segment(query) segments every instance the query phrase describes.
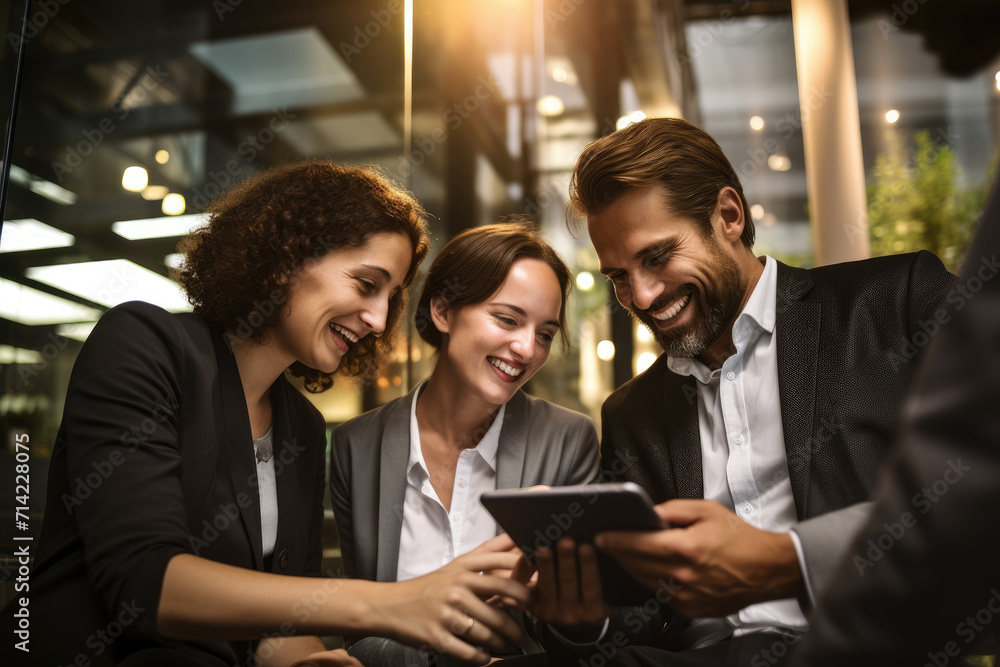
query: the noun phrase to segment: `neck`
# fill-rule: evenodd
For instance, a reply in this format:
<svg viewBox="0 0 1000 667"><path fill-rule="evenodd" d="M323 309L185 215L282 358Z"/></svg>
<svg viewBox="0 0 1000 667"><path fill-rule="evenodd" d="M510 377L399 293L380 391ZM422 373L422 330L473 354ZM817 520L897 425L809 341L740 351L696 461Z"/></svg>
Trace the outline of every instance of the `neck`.
<svg viewBox="0 0 1000 667"><path fill-rule="evenodd" d="M275 345L269 343L261 344L249 339L242 339L228 331L229 338L239 373L244 394L248 408L265 403L268 399L268 391L275 381L294 360L290 360L279 352Z"/></svg>
<svg viewBox="0 0 1000 667"><path fill-rule="evenodd" d="M741 273L746 279L746 285L739 306L717 340L696 357L710 369L714 370L721 367L725 360L732 356L736 351L732 338L733 327L737 318L743 311L762 275L766 261L764 257L756 258L750 251L741 252L737 261Z"/></svg>
<svg viewBox="0 0 1000 667"><path fill-rule="evenodd" d="M418 398L416 410L417 420L421 431L429 430L437 434L441 441L458 450L475 447L492 423L500 407L474 398L468 392L463 391L461 381L456 377L442 356L438 362Z"/></svg>

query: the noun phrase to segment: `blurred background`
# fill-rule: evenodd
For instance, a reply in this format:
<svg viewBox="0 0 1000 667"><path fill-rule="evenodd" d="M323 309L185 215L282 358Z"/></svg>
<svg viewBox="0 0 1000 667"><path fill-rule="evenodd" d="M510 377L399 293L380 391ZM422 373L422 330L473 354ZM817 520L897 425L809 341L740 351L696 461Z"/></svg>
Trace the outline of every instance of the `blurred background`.
<svg viewBox="0 0 1000 667"><path fill-rule="evenodd" d="M430 213L434 253L458 230L515 215L534 218L576 274L569 314L571 346L558 348L527 391L594 416L611 390L648 366L659 352L649 335L616 306L585 233L570 233L565 208L570 173L583 147L596 138L647 116L680 116L700 125L718 140L743 181L758 231L757 252L803 267L818 263L817 229L828 223L810 202L818 187L806 169L804 123L835 94L821 85L803 85L803 47L828 37L824 23L798 21L791 0L290 0L278 3L255 0L35 0L22 27L25 2L0 2L0 115L13 129L0 249L0 517L0 576L11 575L15 437L30 434L32 530L40 529L48 460L72 363L95 321L111 306L139 298L178 312L189 308L169 274L179 239L202 222L203 207L226 186L272 165L312 158L375 166L415 194ZM933 249L953 271L960 263L994 171L1000 126L1000 61L959 78L944 74L919 37L905 30L923 3L906 0L881 11L857 3L828 0L848 9L849 22L836 63L855 80L861 153L853 172L863 174L862 211L838 223L874 255ZM342 379L325 394L310 396L332 426L404 393L430 372L434 357L411 328L381 376L369 386ZM331 521L326 541L328 565L335 572L339 553ZM18 59L23 59L16 115L11 116ZM809 164L823 164L829 156L817 151Z"/></svg>

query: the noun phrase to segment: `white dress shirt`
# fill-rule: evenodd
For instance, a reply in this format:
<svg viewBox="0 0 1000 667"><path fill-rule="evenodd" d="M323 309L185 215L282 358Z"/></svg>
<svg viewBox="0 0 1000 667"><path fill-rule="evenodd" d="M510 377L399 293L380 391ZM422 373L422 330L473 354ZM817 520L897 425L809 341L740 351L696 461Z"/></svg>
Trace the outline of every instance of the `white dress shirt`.
<svg viewBox="0 0 1000 667"><path fill-rule="evenodd" d="M272 453L266 456L266 460L257 460L257 479L261 518L262 542L262 553L264 557L270 556L275 549L278 519L278 510L273 450L273 425L263 437L253 440L255 455L261 448Z"/></svg>
<svg viewBox="0 0 1000 667"><path fill-rule="evenodd" d="M782 424L777 365L777 339L775 334L777 266L773 258L765 257L765 268L746 305L733 324L733 340L737 352L726 359L721 368L713 371L699 360L688 358L668 358L668 367L677 374L693 376L697 382L698 416L702 458L704 497L721 503L734 511L743 520L759 529L775 532L789 532L798 523L788 471ZM716 635L740 634L770 628L806 630L808 625L798 602L790 598L751 605L726 618L726 626L714 622ZM802 570L805 575L802 549L793 531L792 536Z"/></svg>
<svg viewBox="0 0 1000 667"><path fill-rule="evenodd" d="M480 496L486 491L495 489L497 449L506 406L501 406L493 422L476 447L463 450L459 456L453 485L450 512L445 509L433 487L423 456L415 409L422 385L413 396L410 419L410 447L397 568L397 581L402 581L431 572L500 533L498 525L480 502Z"/></svg>

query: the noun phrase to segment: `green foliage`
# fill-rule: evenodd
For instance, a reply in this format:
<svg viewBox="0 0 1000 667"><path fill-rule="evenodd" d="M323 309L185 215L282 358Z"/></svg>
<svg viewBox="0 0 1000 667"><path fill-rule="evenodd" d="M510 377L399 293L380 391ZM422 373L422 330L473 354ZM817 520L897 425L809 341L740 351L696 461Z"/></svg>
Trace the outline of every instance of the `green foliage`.
<svg viewBox="0 0 1000 667"><path fill-rule="evenodd" d="M952 149L944 141L936 145L928 131L922 131L914 137L915 151L912 161L907 161L904 149L897 141L888 152L877 157L872 182L867 189L869 226L872 256L891 254L927 249L938 255L950 270L956 271L961 263L986 200L990 179L977 187L962 187L961 172Z"/></svg>

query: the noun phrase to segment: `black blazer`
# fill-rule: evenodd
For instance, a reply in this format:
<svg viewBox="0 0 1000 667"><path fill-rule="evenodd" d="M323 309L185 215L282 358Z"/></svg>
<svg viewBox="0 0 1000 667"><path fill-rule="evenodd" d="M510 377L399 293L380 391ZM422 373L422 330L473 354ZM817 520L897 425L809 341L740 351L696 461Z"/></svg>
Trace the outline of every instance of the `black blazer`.
<svg viewBox="0 0 1000 667"><path fill-rule="evenodd" d="M238 370L223 331L194 314L174 314L137 301L114 308L103 316L81 351L71 374L63 418L52 455L43 527L30 585L32 627L30 665L71 664L82 653L95 665L111 665L140 649L166 645L213 654L230 665L245 663L253 650L252 642L170 642L156 632L156 616L165 566L174 555L188 553L248 569L264 570L256 469L248 416ZM280 520L271 570L283 574L318 575L322 556L320 535L324 486L325 426L319 412L282 377L271 388L276 485Z"/></svg>
<svg viewBox="0 0 1000 667"><path fill-rule="evenodd" d="M895 435L917 355L937 328L936 319L947 315L945 299L955 280L932 253L921 252L826 266L808 270L778 264L776 313L779 395L790 483L799 522L797 531L814 588L822 585L845 547L844 532L857 529L865 514L847 507L869 500L879 462ZM642 485L656 504L674 498L703 499L703 477L695 379L670 372L663 354L651 367L612 393L602 408L602 474ZM668 608L647 623L629 625L637 643L664 645L677 627Z"/></svg>
<svg viewBox="0 0 1000 667"><path fill-rule="evenodd" d="M897 445L886 459L871 518L850 547L817 611L812 632L805 638L791 663L802 666L961 664L956 652L969 650L991 635L999 639L997 616L1000 611L1000 541L996 513L1000 503L1000 260L1000 193L996 188L959 276L960 290L948 298L954 309L920 369ZM995 652L995 647L974 653Z"/></svg>

